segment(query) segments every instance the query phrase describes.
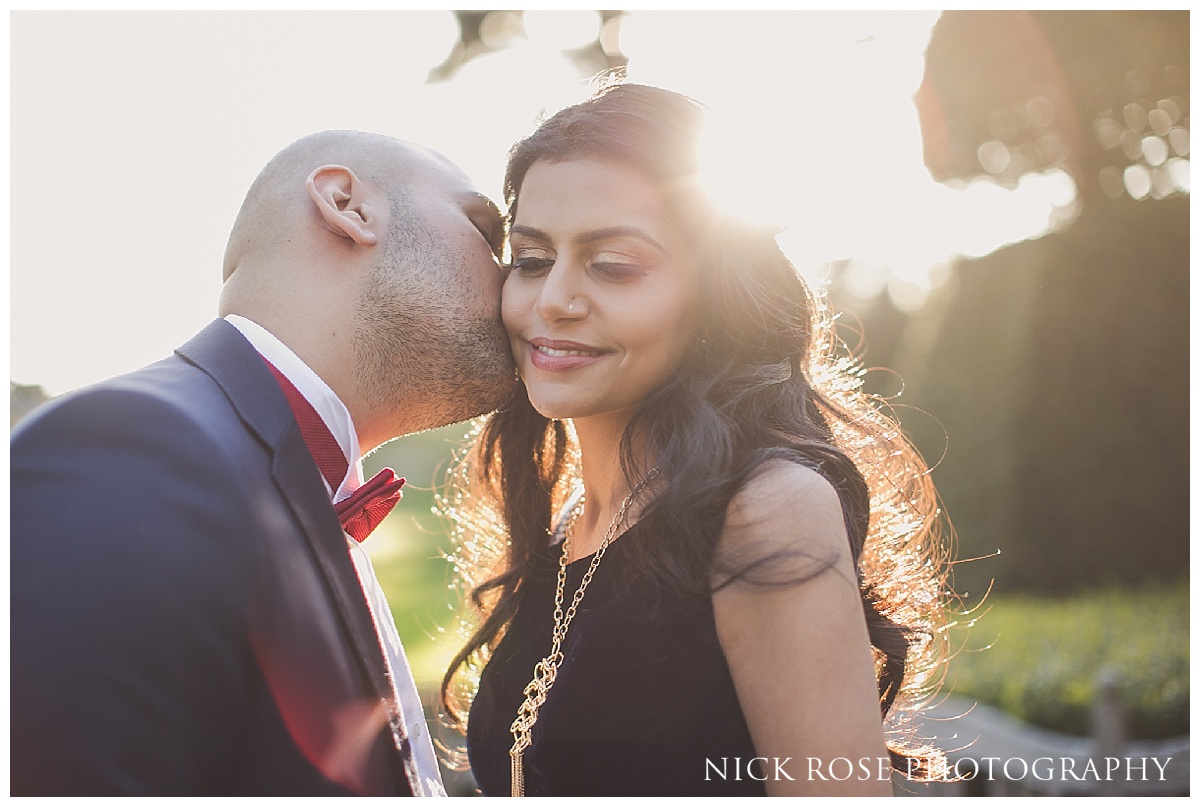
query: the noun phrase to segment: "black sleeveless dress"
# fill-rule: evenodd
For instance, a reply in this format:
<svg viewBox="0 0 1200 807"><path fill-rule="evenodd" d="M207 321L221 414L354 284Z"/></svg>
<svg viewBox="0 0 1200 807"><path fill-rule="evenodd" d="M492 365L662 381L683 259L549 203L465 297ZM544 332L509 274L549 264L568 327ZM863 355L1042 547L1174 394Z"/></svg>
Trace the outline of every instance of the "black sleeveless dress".
<svg viewBox="0 0 1200 807"><path fill-rule="evenodd" d="M691 601L669 598L632 569L630 548L640 528L636 524L609 546L570 627L563 647L564 659L532 733L533 744L524 754L525 792L527 796L676 795L765 795L764 783L736 774L756 755L716 633L710 596ZM555 545L533 563L524 599L484 671L470 712L467 742L471 768L484 795L510 795L510 729L536 664L550 651L553 622L554 595L560 547ZM570 564L564 596L564 612L592 560L590 556Z"/></svg>

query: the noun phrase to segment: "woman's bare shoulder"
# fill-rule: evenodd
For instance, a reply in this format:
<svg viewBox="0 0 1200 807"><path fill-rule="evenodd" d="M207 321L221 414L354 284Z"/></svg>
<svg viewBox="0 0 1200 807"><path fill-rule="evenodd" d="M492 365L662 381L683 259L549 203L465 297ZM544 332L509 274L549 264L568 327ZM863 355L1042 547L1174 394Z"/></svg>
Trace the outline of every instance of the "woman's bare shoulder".
<svg viewBox="0 0 1200 807"><path fill-rule="evenodd" d="M805 465L781 459L766 462L733 497L727 512L725 530L722 540L728 547L749 540L779 542L794 546L798 540L810 545L814 542L845 545L845 530L841 503L837 492L831 483L817 471Z"/></svg>

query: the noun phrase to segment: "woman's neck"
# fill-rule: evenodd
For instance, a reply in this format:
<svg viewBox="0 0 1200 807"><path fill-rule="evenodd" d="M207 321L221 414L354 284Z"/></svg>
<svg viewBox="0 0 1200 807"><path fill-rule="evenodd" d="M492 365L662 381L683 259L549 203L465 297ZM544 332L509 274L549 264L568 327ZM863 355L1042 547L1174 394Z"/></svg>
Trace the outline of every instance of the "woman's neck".
<svg viewBox="0 0 1200 807"><path fill-rule="evenodd" d="M620 445L628 420L607 417L574 420L573 424L580 448L582 477L585 491L585 507L572 529L571 560L589 555L597 550L631 491L631 486L621 465ZM645 503L644 493L631 504L617 532L632 524Z"/></svg>

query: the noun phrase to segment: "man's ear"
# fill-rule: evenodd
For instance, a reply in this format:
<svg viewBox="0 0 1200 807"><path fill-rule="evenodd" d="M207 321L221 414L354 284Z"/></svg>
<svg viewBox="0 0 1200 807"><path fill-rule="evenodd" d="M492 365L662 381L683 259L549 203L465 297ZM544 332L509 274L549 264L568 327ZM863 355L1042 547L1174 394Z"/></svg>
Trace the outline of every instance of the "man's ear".
<svg viewBox="0 0 1200 807"><path fill-rule="evenodd" d="M326 227L340 237L348 238L362 246L374 246L378 241L382 220L377 212L376 197L368 185L357 177L351 169L340 165L324 165L311 172L306 183L307 191Z"/></svg>

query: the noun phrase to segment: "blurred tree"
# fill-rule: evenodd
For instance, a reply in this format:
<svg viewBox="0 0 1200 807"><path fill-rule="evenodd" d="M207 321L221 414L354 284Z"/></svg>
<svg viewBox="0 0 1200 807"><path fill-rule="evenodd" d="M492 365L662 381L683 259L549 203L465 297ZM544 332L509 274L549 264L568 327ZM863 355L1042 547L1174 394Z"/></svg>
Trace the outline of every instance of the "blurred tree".
<svg viewBox="0 0 1200 807"><path fill-rule="evenodd" d="M909 417L905 424L928 457L947 456L935 475L959 536L960 558L1003 552L998 558L957 567L956 588L978 595L993 577L1001 590L1025 589L1058 593L1110 582L1130 583L1184 577L1188 574L1188 365L1189 207L1188 12L1008 12L946 12L935 28L927 53L926 80L917 96L926 139L926 162L937 179L954 182L985 174L1002 183L1015 183L1023 173L1055 167L1069 171L1079 190L1076 220L1056 233L956 265L956 277L932 304L904 322L898 340L877 347L876 333L896 332L896 313L884 300L861 316L868 339L867 363L894 366L907 383L902 401L937 418Z"/></svg>
<svg viewBox="0 0 1200 807"><path fill-rule="evenodd" d="M1025 173L1059 167L1070 172L1085 202L1120 195L1127 175L1140 178L1123 191L1134 198L1163 198L1181 191L1170 167L1188 154L1189 12L1153 11L1038 12L1034 11L945 12L936 26L927 52L925 79L917 94L928 167L938 181L963 180L982 174L1012 186Z"/></svg>
<svg viewBox="0 0 1200 807"><path fill-rule="evenodd" d="M50 399L42 386L38 385L27 385L10 381L10 429L33 410Z"/></svg>
<svg viewBox="0 0 1200 807"><path fill-rule="evenodd" d="M517 10L459 10L453 12L459 24L460 36L445 60L430 71L429 81L449 80L466 63L484 54L511 46L519 40L528 37L525 27L524 12ZM587 78L611 69L620 69L628 63L628 59L619 47L619 26L626 11L614 10L596 10L596 37L590 42L562 52L579 69L582 77Z"/></svg>

